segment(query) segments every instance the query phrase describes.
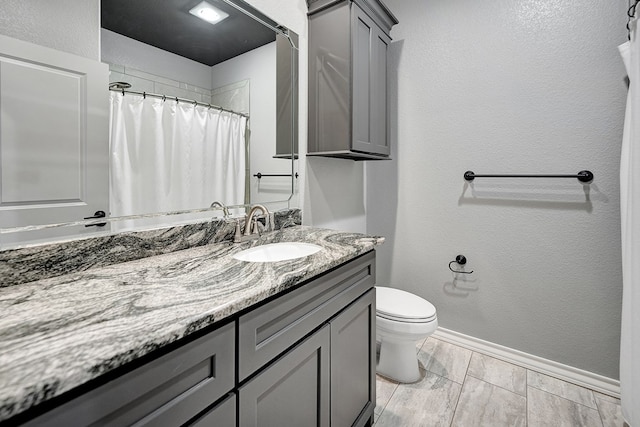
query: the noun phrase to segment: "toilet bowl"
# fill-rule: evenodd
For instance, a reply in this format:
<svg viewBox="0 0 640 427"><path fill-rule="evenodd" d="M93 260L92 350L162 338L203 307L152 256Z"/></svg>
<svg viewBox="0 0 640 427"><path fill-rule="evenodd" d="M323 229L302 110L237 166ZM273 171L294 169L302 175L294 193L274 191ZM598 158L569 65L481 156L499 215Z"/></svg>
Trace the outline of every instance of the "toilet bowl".
<svg viewBox="0 0 640 427"><path fill-rule="evenodd" d="M429 336L435 331L438 325L435 308L432 304L420 297L408 292L392 288L376 286L376 338L380 343L380 352L376 370L379 374L402 383L409 383L418 381L421 377L418 365L416 342Z"/></svg>

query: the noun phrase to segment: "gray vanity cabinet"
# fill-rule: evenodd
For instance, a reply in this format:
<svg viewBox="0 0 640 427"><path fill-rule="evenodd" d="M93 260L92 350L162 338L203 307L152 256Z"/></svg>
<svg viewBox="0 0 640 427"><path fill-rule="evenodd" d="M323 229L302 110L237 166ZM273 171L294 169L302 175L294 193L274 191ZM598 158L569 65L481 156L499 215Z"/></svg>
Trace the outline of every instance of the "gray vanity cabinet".
<svg viewBox="0 0 640 427"><path fill-rule="evenodd" d="M343 427L372 425L375 401L375 251L370 251L323 274L240 313L218 328L65 403L38 417L27 422L27 426L77 426L98 425L121 426L174 426L271 427L294 426Z"/></svg>
<svg viewBox="0 0 640 427"><path fill-rule="evenodd" d="M309 10L309 104L308 155L345 158L356 160L386 159L390 153L389 139L388 82L387 64L388 48L391 41L389 31L398 21L379 0L308 0Z"/></svg>

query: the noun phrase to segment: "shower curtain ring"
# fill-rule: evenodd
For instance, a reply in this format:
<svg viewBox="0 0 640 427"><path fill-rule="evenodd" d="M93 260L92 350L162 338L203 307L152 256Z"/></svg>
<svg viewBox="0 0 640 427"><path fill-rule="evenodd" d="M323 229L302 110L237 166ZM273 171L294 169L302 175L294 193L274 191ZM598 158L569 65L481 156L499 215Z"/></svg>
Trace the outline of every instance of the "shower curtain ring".
<svg viewBox="0 0 640 427"><path fill-rule="evenodd" d="M634 18L637 6L639 2L640 1L636 0L635 3L630 6L627 12L629 18Z"/></svg>

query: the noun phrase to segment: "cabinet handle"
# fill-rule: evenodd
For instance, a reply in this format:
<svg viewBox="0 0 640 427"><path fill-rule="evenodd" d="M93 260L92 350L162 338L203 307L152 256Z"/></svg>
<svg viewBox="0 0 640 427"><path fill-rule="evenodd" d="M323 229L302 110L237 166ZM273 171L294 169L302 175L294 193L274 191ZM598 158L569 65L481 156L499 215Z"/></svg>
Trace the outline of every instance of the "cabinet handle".
<svg viewBox="0 0 640 427"><path fill-rule="evenodd" d="M99 210L94 213L94 216L86 217L84 217L84 219L88 219L105 218L106 214L103 210ZM105 226L108 223L104 222L106 223L97 223L93 224L85 225L85 227L90 227L94 226L101 227Z"/></svg>

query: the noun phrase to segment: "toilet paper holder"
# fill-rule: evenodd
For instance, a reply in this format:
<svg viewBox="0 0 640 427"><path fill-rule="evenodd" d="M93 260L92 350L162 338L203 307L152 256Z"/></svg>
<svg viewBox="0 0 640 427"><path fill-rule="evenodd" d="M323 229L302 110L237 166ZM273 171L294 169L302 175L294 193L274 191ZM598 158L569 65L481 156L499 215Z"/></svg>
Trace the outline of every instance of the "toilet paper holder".
<svg viewBox="0 0 640 427"><path fill-rule="evenodd" d="M468 272L464 271L455 270L450 266L454 263L456 263L460 265L465 265L467 261L466 257L463 255L457 255L455 259L449 263L449 268L452 272L456 273L465 274L469 274L473 273L473 270Z"/></svg>

